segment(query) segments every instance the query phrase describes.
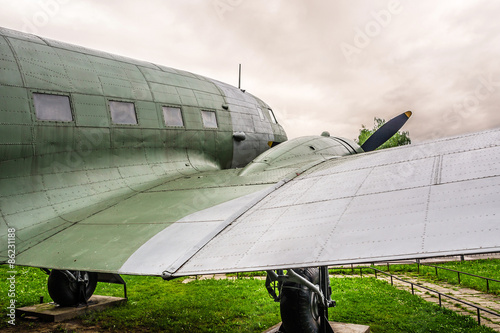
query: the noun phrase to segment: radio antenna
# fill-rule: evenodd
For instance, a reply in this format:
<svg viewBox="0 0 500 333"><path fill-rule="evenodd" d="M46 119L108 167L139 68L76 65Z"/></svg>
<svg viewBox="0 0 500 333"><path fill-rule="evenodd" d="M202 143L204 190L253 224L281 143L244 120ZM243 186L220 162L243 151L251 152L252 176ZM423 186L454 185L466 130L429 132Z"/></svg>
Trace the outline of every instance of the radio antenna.
<svg viewBox="0 0 500 333"><path fill-rule="evenodd" d="M238 84L238 88L241 89L241 64L239 64L239 73Z"/></svg>

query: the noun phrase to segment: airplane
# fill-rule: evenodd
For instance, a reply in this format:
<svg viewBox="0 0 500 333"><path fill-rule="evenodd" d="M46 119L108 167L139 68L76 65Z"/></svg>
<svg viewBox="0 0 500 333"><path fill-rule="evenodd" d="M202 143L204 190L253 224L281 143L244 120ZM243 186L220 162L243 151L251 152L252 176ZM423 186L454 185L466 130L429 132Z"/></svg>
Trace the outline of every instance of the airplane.
<svg viewBox="0 0 500 333"><path fill-rule="evenodd" d="M0 27L0 263L43 268L48 274L48 291L55 302L65 307L87 302L99 280L120 279L120 274L159 276L166 280L195 275L267 270L266 288L275 301L281 302L282 332L332 332L327 323L328 308L336 304L331 298L327 266L456 255L500 252L500 228L498 222L500 207L500 130L492 130L382 150L374 150L402 127L412 112L404 112L384 125L362 146L349 139L332 136L328 133L289 139L269 105L246 91L206 77L160 65L94 50Z"/></svg>

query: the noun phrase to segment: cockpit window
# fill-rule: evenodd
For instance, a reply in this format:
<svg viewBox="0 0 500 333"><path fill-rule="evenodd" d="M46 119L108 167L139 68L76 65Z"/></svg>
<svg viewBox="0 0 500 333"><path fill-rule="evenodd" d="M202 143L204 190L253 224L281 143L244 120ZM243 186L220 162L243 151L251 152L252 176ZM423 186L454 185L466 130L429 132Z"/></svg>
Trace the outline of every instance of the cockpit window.
<svg viewBox="0 0 500 333"><path fill-rule="evenodd" d="M56 95L49 94L33 93L33 98L36 116L38 120L53 121L60 121L69 122L73 121L73 117L71 111L70 101L68 96Z"/></svg>
<svg viewBox="0 0 500 333"><path fill-rule="evenodd" d="M259 107L257 109L261 122L262 121L265 119L261 108Z"/></svg>
<svg viewBox="0 0 500 333"><path fill-rule="evenodd" d="M135 109L134 103L128 102L109 101L109 106L111 114L112 122L115 124L126 124L133 125L138 124Z"/></svg>
<svg viewBox="0 0 500 333"><path fill-rule="evenodd" d="M163 111L164 119L166 127L167 126L180 127L184 127L181 109L177 107L164 107L166 106L162 107Z"/></svg>
<svg viewBox="0 0 500 333"><path fill-rule="evenodd" d="M272 123L277 124L277 121L273 112L271 109L268 109L271 120Z"/></svg>
<svg viewBox="0 0 500 333"><path fill-rule="evenodd" d="M204 127L207 128L218 128L218 126L215 112L214 111L210 111L202 110L201 113Z"/></svg>

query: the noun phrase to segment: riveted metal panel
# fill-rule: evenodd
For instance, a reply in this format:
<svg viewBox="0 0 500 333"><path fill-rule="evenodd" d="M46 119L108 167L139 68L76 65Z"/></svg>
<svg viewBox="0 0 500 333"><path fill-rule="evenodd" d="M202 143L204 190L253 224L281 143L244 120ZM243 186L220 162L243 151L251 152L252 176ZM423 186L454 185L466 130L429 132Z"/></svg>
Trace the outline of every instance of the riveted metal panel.
<svg viewBox="0 0 500 333"><path fill-rule="evenodd" d="M49 45L53 47L63 49L74 52L102 58L113 59L112 55L106 52L87 48L81 46L68 43L47 38L43 38L44 44Z"/></svg>
<svg viewBox="0 0 500 333"><path fill-rule="evenodd" d="M180 210L186 212L196 210L202 207L206 207L206 202L227 201L212 208L200 210L185 217L172 224L146 242L136 251L132 254L120 269L121 274L129 272L150 275L155 275L168 269L193 248L209 235L215 232L234 211L253 200L264 187L260 186L251 186L237 189L225 188L195 190L183 190L170 193L181 193L183 200L178 202ZM156 196L164 195L169 193L161 192L164 194L156 193ZM235 196L240 197L232 200L225 201ZM185 205L191 202L191 205Z"/></svg>
<svg viewBox="0 0 500 333"><path fill-rule="evenodd" d="M39 37L31 34L28 34L18 31L0 27L0 34L7 37L11 37L17 39L28 41L39 44L44 44L45 46L45 42Z"/></svg>
<svg viewBox="0 0 500 333"><path fill-rule="evenodd" d="M22 88L5 86L0 85L0 99L3 103L0 103L0 124L2 124L2 131L0 131L0 160L3 161L30 156L33 154L33 133L31 129L32 116L30 112L29 103L26 89Z"/></svg>
<svg viewBox="0 0 500 333"><path fill-rule="evenodd" d="M155 103L151 102L138 101L135 103L136 107L136 111L139 122L141 128L162 128L161 123L162 123L158 117L158 112Z"/></svg>
<svg viewBox="0 0 500 333"><path fill-rule="evenodd" d="M27 87L47 90L66 91L71 88L71 81L68 76L63 65L60 61L59 56L55 50L49 46L37 44L30 42L14 39L10 39L11 44L17 57Z"/></svg>
<svg viewBox="0 0 500 333"><path fill-rule="evenodd" d="M184 105L182 109L185 122L185 125L186 129L195 130L201 130L204 128L203 127L200 110L199 108L185 106Z"/></svg>
<svg viewBox="0 0 500 333"><path fill-rule="evenodd" d="M124 63L132 64L138 66L146 68L155 69L159 69L156 65L146 61L143 61L135 59L120 55L112 54L110 54L111 57L116 60L120 61Z"/></svg>
<svg viewBox="0 0 500 333"><path fill-rule="evenodd" d="M82 159L86 159L90 160L93 153L97 150L102 150L111 148L110 133L110 129L102 127L76 127L74 130L75 140L75 144L73 148L73 153L80 155Z"/></svg>
<svg viewBox="0 0 500 333"><path fill-rule="evenodd" d="M500 178L497 171L496 176L477 179L478 173L474 179L457 183L453 182L433 187L430 194L430 201L426 226L426 236L422 245L423 250L427 252L445 252L453 249L472 248L479 246L485 251L498 247L498 238L500 231L498 220L498 212L500 205L500 201L498 193L500 186ZM478 159L477 163L481 163L485 160Z"/></svg>
<svg viewBox="0 0 500 333"><path fill-rule="evenodd" d="M102 225L98 226L94 225L78 224L57 233L50 238L50 246L46 243L41 243L34 247L18 255L17 261L29 263L34 262L38 266L52 268L73 266L78 265L86 270L101 271L117 271L128 256L130 251L140 246L141 238L136 235L142 235L151 237L163 229L164 225L152 224ZM95 251L94 247L76 248L74 244L99 244L99 251ZM108 236L121 233L120 237L114 238ZM112 256L103 256L104 253L117 253Z"/></svg>
<svg viewBox="0 0 500 333"><path fill-rule="evenodd" d="M442 171L439 181L443 183L457 180L461 181L473 179L479 176L486 177L498 175L500 172L500 147L497 146L480 150L474 150L460 154L451 154L443 156L442 163ZM474 168L469 167L474 163Z"/></svg>
<svg viewBox="0 0 500 333"><path fill-rule="evenodd" d="M497 164L500 159L500 130L496 130L355 156L328 160L279 188L241 216L184 264L175 275L201 274L205 273L367 262L448 255L500 251L500 229L497 218L500 207L500 169ZM392 166L397 176L384 178ZM332 189L325 189L328 184Z"/></svg>
<svg viewBox="0 0 500 333"><path fill-rule="evenodd" d="M271 127L268 121L261 121L257 107L260 104L255 97L238 89L218 81L212 80L223 93L227 104L231 112L231 124L233 132L255 133L252 135L248 135L244 141L234 143L233 148L233 156L232 167L242 167L252 160L255 155L259 152L265 151L268 142L274 140L274 136L269 134L273 132ZM258 128L255 127L254 118L258 118Z"/></svg>
<svg viewBox="0 0 500 333"><path fill-rule="evenodd" d="M132 65L102 58L88 56L91 62L93 67L98 74L102 85L104 94L108 96L130 99L146 100L151 101L152 99L151 93L144 77L137 67Z"/></svg>
<svg viewBox="0 0 500 333"><path fill-rule="evenodd" d="M13 145L32 144L32 137L31 128L27 126L9 125L3 123L0 133L0 145L5 144L15 144Z"/></svg>
<svg viewBox="0 0 500 333"><path fill-rule="evenodd" d="M161 134L158 130L150 129L142 129L142 137L144 142L143 145L144 147L153 148L161 148L162 146Z"/></svg>
<svg viewBox="0 0 500 333"><path fill-rule="evenodd" d="M0 100L2 101L0 104L0 123L5 124L5 123L14 124L32 124L32 118L29 107L30 103L27 90L24 88L4 86L0 86Z"/></svg>
<svg viewBox="0 0 500 333"><path fill-rule="evenodd" d="M222 96L198 91L194 91L195 98L197 99L199 105L205 108L218 109L220 108L223 103L224 105L224 100Z"/></svg>
<svg viewBox="0 0 500 333"><path fill-rule="evenodd" d="M74 132L75 128L71 126L61 126L53 125L48 122L46 124L35 127L35 133L37 140L36 150L37 154L49 154L59 152L65 152L72 151L75 145L74 138Z"/></svg>
<svg viewBox="0 0 500 333"><path fill-rule="evenodd" d="M193 91L190 89L183 88L179 87L175 87L179 95L181 102L182 105L199 106L200 106Z"/></svg>
<svg viewBox="0 0 500 333"><path fill-rule="evenodd" d="M0 84L22 86L23 84L17 63L11 50L5 38L0 36L0 69L2 70L2 74L0 77Z"/></svg>
<svg viewBox="0 0 500 333"><path fill-rule="evenodd" d="M16 236L22 233L23 237L21 238L16 238L16 254L18 255L34 246L38 243L47 239L71 225L72 224L60 218L56 218L42 223L32 224L21 229L21 228L16 227ZM36 262L27 262L26 265L34 264L35 267L41 267L36 265ZM53 250L55 252L58 250L54 247ZM16 263L18 258L16 255Z"/></svg>
<svg viewBox="0 0 500 333"><path fill-rule="evenodd" d="M133 83L128 80L125 80L116 78L104 77L100 77L103 89L104 94L111 97L121 99L119 98L131 100L136 98L133 88Z"/></svg>
<svg viewBox="0 0 500 333"><path fill-rule="evenodd" d="M163 71L167 73L177 74L186 77L196 78L197 76L194 74L183 70L177 69L176 69L162 65L158 65L157 63L157 67L161 69Z"/></svg>
<svg viewBox="0 0 500 333"><path fill-rule="evenodd" d="M181 100L175 87L167 85L156 83L152 82L154 83L150 83L151 90L154 97L154 101L160 103L170 104L177 105L181 105Z"/></svg>
<svg viewBox="0 0 500 333"><path fill-rule="evenodd" d="M106 99L102 96L98 96L81 94L72 94L72 100L74 107L75 118L77 126L88 126L105 127L109 127L109 117L107 107L107 103Z"/></svg>
<svg viewBox="0 0 500 333"><path fill-rule="evenodd" d="M87 55L71 51L59 49L53 49L58 55L59 62L64 68L66 73L71 81L71 85L61 90L74 91L84 94L102 95L103 91L101 85L98 74L92 65Z"/></svg>
<svg viewBox="0 0 500 333"><path fill-rule="evenodd" d="M164 85L167 86L171 85L171 81L168 79L170 76L168 72L167 73L158 69L153 69L139 66L138 68L145 78L149 83L155 83L162 86Z"/></svg>
<svg viewBox="0 0 500 333"><path fill-rule="evenodd" d="M111 129L111 144L113 148L122 148L127 147L134 148L143 147L142 133L140 128L124 128L116 127ZM128 154L127 151L123 153Z"/></svg>

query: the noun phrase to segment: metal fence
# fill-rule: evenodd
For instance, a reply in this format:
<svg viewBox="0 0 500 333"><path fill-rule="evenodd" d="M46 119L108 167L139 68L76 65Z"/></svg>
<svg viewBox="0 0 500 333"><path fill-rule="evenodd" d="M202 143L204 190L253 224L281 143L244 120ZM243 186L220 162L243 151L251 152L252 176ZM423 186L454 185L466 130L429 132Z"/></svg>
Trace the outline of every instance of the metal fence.
<svg viewBox="0 0 500 333"><path fill-rule="evenodd" d="M411 288L412 294L415 294L414 288L417 287L436 294L438 295L439 302L439 306L442 307L442 297L448 298L452 300L476 309L477 315L477 320L479 325L481 325L481 317L480 315L481 311L495 316L500 317L500 314L490 310L468 302L459 299L449 295L444 294L440 292L424 286L415 283L410 281L407 281L391 274L370 266L359 266L355 268L360 270L360 276L363 277L363 269L369 269L374 271L375 278L377 278L377 273L380 273L390 277L391 285L394 285L394 279L401 281L401 282L410 284ZM500 281L492 279L476 276L482 278L492 281L500 282ZM462 272L458 272L461 274L465 274L474 276L476 275ZM426 266L435 267L445 269L445 268L429 265L425 264ZM330 268L333 269L340 269L344 270L347 268ZM351 266L351 270L354 272L355 267ZM388 267L389 269L389 263L387 263ZM420 263L420 265L424 265L424 264Z"/></svg>
<svg viewBox="0 0 500 333"><path fill-rule="evenodd" d="M473 274L455 270L443 267L417 262L418 272L419 274L420 272L420 265L431 267L435 268L435 272L437 277L438 277L438 269L440 269L457 273L458 281L458 285L461 282L460 275L466 275L478 278L483 279L486 281L486 288L487 292L489 292L490 286L490 281L500 283L500 280L498 280Z"/></svg>

